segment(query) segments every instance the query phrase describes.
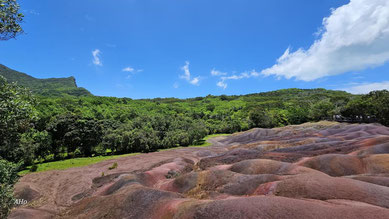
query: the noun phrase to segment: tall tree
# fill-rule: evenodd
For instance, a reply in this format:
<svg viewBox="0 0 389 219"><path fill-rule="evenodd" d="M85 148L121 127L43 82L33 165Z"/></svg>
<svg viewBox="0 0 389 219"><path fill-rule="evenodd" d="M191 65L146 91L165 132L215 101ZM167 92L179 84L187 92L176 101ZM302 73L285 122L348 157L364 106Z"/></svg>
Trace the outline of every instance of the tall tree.
<svg viewBox="0 0 389 219"><path fill-rule="evenodd" d="M13 189L18 177L17 172L19 165L11 163L3 159L2 157L15 161L20 154L14 153L20 146L20 142L21 136L19 131L25 132L28 128L26 121L32 118L33 112L30 104L32 99L28 92L13 85L9 85L5 79L0 75L0 218L6 218L14 204ZM15 0L0 0L0 40L8 40L17 36L15 35L24 32L19 24L23 21L23 14L18 12L20 7Z"/></svg>
<svg viewBox="0 0 389 219"><path fill-rule="evenodd" d="M35 99L33 98L28 90L19 87L14 84L10 84L0 75L0 157L12 162L19 162L25 155L28 148L24 148L21 142L22 135L31 131L32 126L31 123L36 117L36 112L34 107L35 103Z"/></svg>
<svg viewBox="0 0 389 219"><path fill-rule="evenodd" d="M24 14L20 13L19 12L20 7L16 0L0 0L0 40L8 40L14 38L19 34L23 32L22 28L21 28L20 24L23 20Z"/></svg>

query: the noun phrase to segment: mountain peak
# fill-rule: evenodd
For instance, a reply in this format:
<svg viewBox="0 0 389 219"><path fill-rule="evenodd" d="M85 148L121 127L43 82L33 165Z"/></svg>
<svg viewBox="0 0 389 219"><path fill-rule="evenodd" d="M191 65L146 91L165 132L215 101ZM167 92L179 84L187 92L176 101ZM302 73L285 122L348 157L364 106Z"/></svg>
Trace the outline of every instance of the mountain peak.
<svg viewBox="0 0 389 219"><path fill-rule="evenodd" d="M75 77L71 76L66 78L53 78L41 79L35 78L25 73L19 72L15 70L11 69L4 65L0 64L0 75L6 78L9 82L13 82L19 85L30 89L34 93L38 95L47 96L58 97L70 95L68 96L88 96L92 94L84 88L78 87L76 81Z"/></svg>

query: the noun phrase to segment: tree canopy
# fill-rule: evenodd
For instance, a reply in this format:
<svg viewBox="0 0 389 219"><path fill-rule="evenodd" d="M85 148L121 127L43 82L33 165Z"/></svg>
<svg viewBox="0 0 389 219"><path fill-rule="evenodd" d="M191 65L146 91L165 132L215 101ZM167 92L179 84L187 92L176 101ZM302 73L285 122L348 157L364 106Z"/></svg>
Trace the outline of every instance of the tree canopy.
<svg viewBox="0 0 389 219"><path fill-rule="evenodd" d="M32 122L37 116L34 106L35 100L27 89L19 87L14 84L10 84L0 75L0 146L0 157L16 163L30 153L28 153L30 146L23 148L21 142L22 137L32 129ZM30 163L33 160L29 159Z"/></svg>
<svg viewBox="0 0 389 219"><path fill-rule="evenodd" d="M20 24L23 20L24 15L23 14L19 12L20 7L16 0L0 0L0 40L8 40L14 38L19 34L23 32L22 28Z"/></svg>

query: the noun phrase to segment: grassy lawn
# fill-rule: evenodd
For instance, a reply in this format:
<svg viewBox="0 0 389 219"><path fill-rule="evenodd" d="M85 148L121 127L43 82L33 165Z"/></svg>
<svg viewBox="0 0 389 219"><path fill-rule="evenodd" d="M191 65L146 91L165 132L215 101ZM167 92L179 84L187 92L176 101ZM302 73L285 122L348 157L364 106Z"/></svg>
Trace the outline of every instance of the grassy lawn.
<svg viewBox="0 0 389 219"><path fill-rule="evenodd" d="M37 164L38 168L37 168L36 172L39 172L51 170L62 170L75 167L80 167L89 165L97 163L102 161L107 160L118 158L120 157L131 156L139 154L140 153L134 153L132 154L117 155L107 156L87 157L85 158L77 158L50 162ZM212 144L206 141L209 139L215 137L223 136L227 136L230 134L216 134L212 135L209 135L202 139L199 143L200 144L188 146L189 147L204 147L209 146ZM27 169L19 172L19 175L24 175L30 173L30 165ZM177 148L162 149L158 151L161 151L170 150L180 148L185 148L183 147L175 147Z"/></svg>

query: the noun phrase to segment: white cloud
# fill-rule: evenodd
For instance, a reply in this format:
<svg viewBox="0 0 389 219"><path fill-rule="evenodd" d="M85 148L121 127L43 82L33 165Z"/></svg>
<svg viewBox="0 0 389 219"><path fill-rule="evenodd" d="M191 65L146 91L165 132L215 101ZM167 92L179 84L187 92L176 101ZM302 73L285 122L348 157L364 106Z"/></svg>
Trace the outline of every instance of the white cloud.
<svg viewBox="0 0 389 219"><path fill-rule="evenodd" d="M179 84L180 83L176 82L173 84L173 88L177 89L178 87L179 89Z"/></svg>
<svg viewBox="0 0 389 219"><path fill-rule="evenodd" d="M212 71L211 69L211 75L214 76L220 76L227 75L227 73L223 72L213 69Z"/></svg>
<svg viewBox="0 0 389 219"><path fill-rule="evenodd" d="M220 88L226 89L228 85L225 83L224 83L223 79L222 81L217 82L217 86L222 87Z"/></svg>
<svg viewBox="0 0 389 219"><path fill-rule="evenodd" d="M127 67L123 69L122 70L122 71L127 72L134 72L135 70L135 69L131 67Z"/></svg>
<svg viewBox="0 0 389 219"><path fill-rule="evenodd" d="M348 88L340 89L350 93L357 94L366 94L372 91L377 90L389 90L389 81L382 81L384 82L370 83L353 86Z"/></svg>
<svg viewBox="0 0 389 219"><path fill-rule="evenodd" d="M191 73L189 67L190 63L187 61L186 61L184 66L180 68L182 69L180 70L184 71L184 74L179 76L181 77L180 78L185 80L189 82L190 84L195 85L199 85L200 79L200 77L196 77L192 78Z"/></svg>
<svg viewBox="0 0 389 219"><path fill-rule="evenodd" d="M200 81L200 77L196 77L189 81L190 84L194 85L198 85Z"/></svg>
<svg viewBox="0 0 389 219"><path fill-rule="evenodd" d="M345 73L345 72L362 70L371 67L382 65L389 60L389 0L351 0L350 3L333 10L331 15L323 20L323 25L320 29L321 38L314 42L308 50L300 49L292 53L289 48L285 52L277 61L275 65L270 68L263 70L261 73L267 76L271 75L275 75L276 77L295 78L299 80L310 81L323 77Z"/></svg>
<svg viewBox="0 0 389 219"><path fill-rule="evenodd" d="M253 70L249 72L244 72L238 75L224 76L220 77L220 81L218 83L217 81L217 86L222 87L220 88L226 89L228 85L226 82L226 81L231 80L237 80L250 78L257 77L261 74L260 73L254 70Z"/></svg>
<svg viewBox="0 0 389 219"><path fill-rule="evenodd" d="M182 69L184 71L184 75L180 75L180 78L184 79L188 81L190 81L191 75L189 68L190 63L188 61L184 62L186 63L182 68L181 66L181 71Z"/></svg>
<svg viewBox="0 0 389 219"><path fill-rule="evenodd" d="M127 75L126 79L130 79L134 74L144 71L141 69L135 69L131 67L127 67L122 69L123 72L127 72L131 74Z"/></svg>
<svg viewBox="0 0 389 219"><path fill-rule="evenodd" d="M97 66L103 66L101 58L101 51L98 49L96 49L92 51L93 59L93 64Z"/></svg>

